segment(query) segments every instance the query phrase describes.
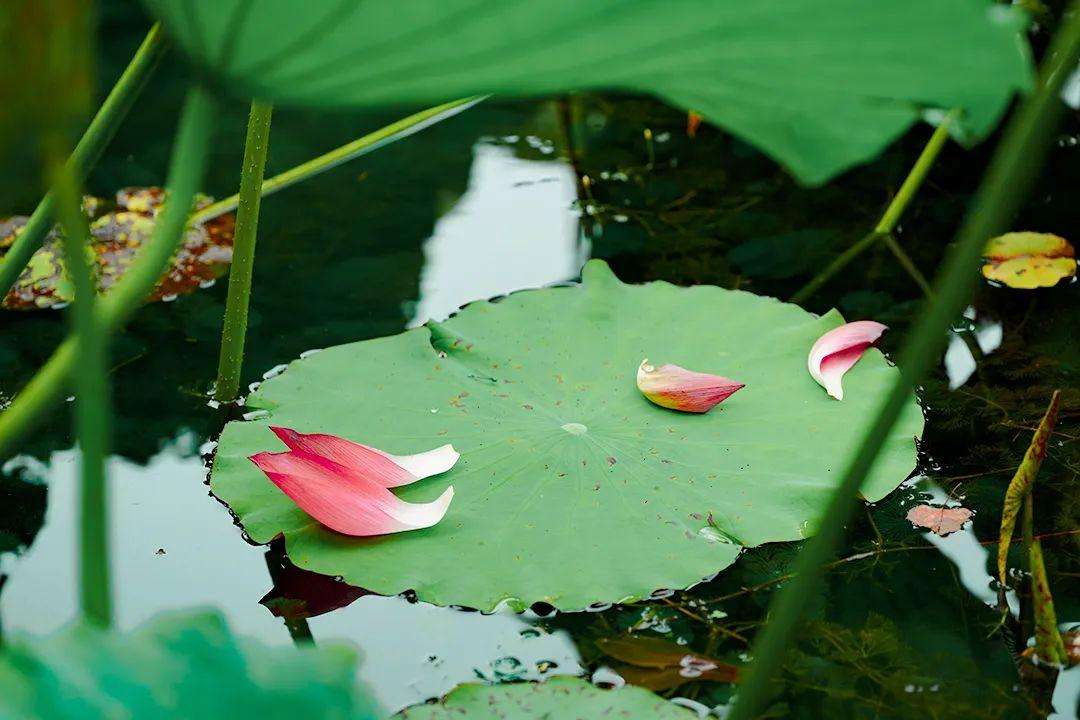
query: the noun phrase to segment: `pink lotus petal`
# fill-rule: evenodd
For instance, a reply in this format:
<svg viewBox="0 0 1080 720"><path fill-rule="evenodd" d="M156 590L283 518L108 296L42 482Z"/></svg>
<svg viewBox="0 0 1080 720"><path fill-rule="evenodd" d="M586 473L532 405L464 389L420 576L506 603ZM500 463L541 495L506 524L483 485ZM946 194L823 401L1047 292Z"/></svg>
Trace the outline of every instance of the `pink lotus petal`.
<svg viewBox="0 0 1080 720"><path fill-rule="evenodd" d="M873 321L858 321L847 323L824 334L814 343L808 358L808 368L811 375L830 395L839 400L843 399L842 377L850 368L854 366L862 355L888 328L883 324Z"/></svg>
<svg viewBox="0 0 1080 720"><path fill-rule="evenodd" d="M371 447L329 434L304 434L288 428L272 426L270 428L286 446L293 450L325 458L358 473L387 488L406 485L421 479L445 472L452 468L460 456L450 444L428 451L412 455L396 456Z"/></svg>
<svg viewBox="0 0 1080 720"><path fill-rule="evenodd" d="M251 461L305 512L321 524L340 533L352 536L372 536L425 528L435 525L443 518L453 497L453 488L449 487L437 500L429 503L408 503L395 496L385 487L352 472L331 460L298 451L279 453L260 453L250 457Z"/></svg>
<svg viewBox="0 0 1080 720"><path fill-rule="evenodd" d="M640 365L637 374L637 387L652 402L663 407L688 412L705 413L734 393L746 385L722 376L690 371L673 364L654 366L646 359Z"/></svg>

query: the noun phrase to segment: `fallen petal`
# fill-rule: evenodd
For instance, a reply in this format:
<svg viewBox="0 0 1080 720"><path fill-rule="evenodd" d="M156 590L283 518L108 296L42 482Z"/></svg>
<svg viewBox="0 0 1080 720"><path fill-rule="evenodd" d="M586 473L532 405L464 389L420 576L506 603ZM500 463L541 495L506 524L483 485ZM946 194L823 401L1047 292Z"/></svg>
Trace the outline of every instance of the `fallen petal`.
<svg viewBox="0 0 1080 720"><path fill-rule="evenodd" d="M722 376L690 371L676 365L666 364L658 367L650 364L646 358L640 365L637 374L637 387L652 402L663 407L687 412L704 413L746 385Z"/></svg>
<svg viewBox="0 0 1080 720"><path fill-rule="evenodd" d="M842 379L844 374L855 365L864 352L888 329L886 325L873 321L857 321L847 323L824 334L813 344L808 359L808 368L811 375L830 395L839 400L843 399Z"/></svg>
<svg viewBox="0 0 1080 720"><path fill-rule="evenodd" d="M385 487L329 459L298 451L279 453L264 452L250 457L251 461L305 512L320 523L333 530L350 536L372 536L425 528L435 525L443 518L453 497L453 488L449 487L437 500L429 503L408 503L395 496Z"/></svg>
<svg viewBox="0 0 1080 720"><path fill-rule="evenodd" d="M915 525L928 529L940 536L944 536L961 530L963 526L974 514L971 510L961 507L936 507L928 505L920 505L909 509L906 518Z"/></svg>
<svg viewBox="0 0 1080 720"><path fill-rule="evenodd" d="M293 450L328 459L387 488L402 486L447 471L452 468L460 456L450 444L428 451L412 455L398 456L333 435L316 433L307 435L288 428L272 426L270 428L286 446Z"/></svg>

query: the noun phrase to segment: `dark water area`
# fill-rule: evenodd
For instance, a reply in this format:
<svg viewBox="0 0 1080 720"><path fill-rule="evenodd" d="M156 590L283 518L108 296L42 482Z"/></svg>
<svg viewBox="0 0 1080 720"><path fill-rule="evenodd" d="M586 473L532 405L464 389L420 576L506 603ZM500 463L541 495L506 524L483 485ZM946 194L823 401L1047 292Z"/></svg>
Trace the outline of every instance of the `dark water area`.
<svg viewBox="0 0 1080 720"><path fill-rule="evenodd" d="M872 228L929 136L929 127L916 127L875 161L817 189L801 187L769 158L711 126L688 137L686 115L649 99L594 94L564 100L488 101L402 141L266 199L262 205L244 379L248 384L310 350L388 334L448 315L466 302L574 278L588 257L604 258L627 283L663 279L679 284L714 284L787 299L831 260ZM1032 599L1009 591L1010 619L1001 624L993 559L1004 491L1053 390L1062 390L1062 413L1035 490L1035 532L1041 536L1060 623L1080 623L1080 293L1076 281L1050 289L1024 291L982 284L942 363L920 391L928 419L917 473L884 501L859 510L789 664L771 718L1075 718L1080 685L1077 667L1057 677L1019 657L1034 630L1014 618ZM221 608L236 631L272 644L289 644L298 626L273 614L328 610L307 622L315 640L348 639L364 651L361 677L390 711L440 695L459 682L584 674L599 682L619 682L620 661L604 652L604 640L631 629L737 665L747 662L750 642L800 546L794 542L753 548L712 581L645 602L582 613L483 614L366 594L292 568L276 549L252 546L207 489L205 457L225 419L207 398L216 370L226 285L224 278L210 288L142 308L113 345L114 455L110 461L113 572L118 626L127 630L165 609L205 605ZM74 619L77 607L75 552L75 455L67 405L25 441L0 478L0 609L4 632L50 632ZM186 82L179 58L169 55L87 182L87 192L108 197L124 186L161 184ZM923 291L884 244L877 244L812 296L803 307L889 324L883 349L894 352L924 301ZM986 166L993 140L968 151L950 143L900 225L896 237L922 272L932 278ZM344 114L283 109L274 112L267 175L279 172L416 110L410 107ZM1080 116L1074 108L1014 229L1056 233L1076 242L1080 218ZM48 311L0 315L0 403L8 402L66 335L63 313ZM237 188L247 106L224 101L204 191L220 199ZM127 5L107 4L102 13L97 87L109 88L148 27ZM976 513L966 528L943 539L905 520L909 507L927 501L962 505ZM660 693L705 711L725 705L735 686L685 677ZM28 213L38 198L37 188L4 185L5 213Z"/></svg>

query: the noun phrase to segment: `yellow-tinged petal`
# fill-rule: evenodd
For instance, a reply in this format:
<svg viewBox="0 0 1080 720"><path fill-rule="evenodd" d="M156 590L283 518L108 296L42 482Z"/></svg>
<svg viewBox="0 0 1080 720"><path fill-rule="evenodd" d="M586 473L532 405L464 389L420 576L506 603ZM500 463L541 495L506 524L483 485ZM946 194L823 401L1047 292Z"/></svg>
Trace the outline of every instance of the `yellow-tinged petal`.
<svg viewBox="0 0 1080 720"><path fill-rule="evenodd" d="M637 386L647 399L662 407L686 412L705 413L746 385L742 383L722 376L691 371L673 364L653 365L646 359L640 365L637 374Z"/></svg>

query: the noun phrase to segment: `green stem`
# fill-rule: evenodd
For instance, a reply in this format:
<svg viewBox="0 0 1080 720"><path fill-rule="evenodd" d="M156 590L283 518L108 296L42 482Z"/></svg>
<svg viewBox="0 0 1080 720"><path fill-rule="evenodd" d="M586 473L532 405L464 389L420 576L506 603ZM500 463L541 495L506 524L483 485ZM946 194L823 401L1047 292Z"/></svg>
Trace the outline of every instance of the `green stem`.
<svg viewBox="0 0 1080 720"><path fill-rule="evenodd" d="M97 306L98 326L102 332L111 332L123 324L153 288L165 269L181 239L189 210L205 169L211 129L216 108L213 100L202 88L193 88L189 93L183 110L171 159L167 186L169 198L159 216L152 236L112 291L103 297ZM64 390L71 372L81 358L81 344L70 338L63 342L46 363L31 379L7 409L0 413L0 457L6 456L19 438L35 426Z"/></svg>
<svg viewBox="0 0 1080 720"><path fill-rule="evenodd" d="M404 118L264 181L261 188L261 197L269 195L411 135L459 113L484 100L486 95L456 100L427 109ZM240 199L239 193L207 206L194 213L190 219L191 223L202 223L237 209Z"/></svg>
<svg viewBox="0 0 1080 720"><path fill-rule="evenodd" d="M967 304L979 278L976 269L986 240L1002 232L1016 213L1052 141L1063 106L1059 98L1061 86L1080 58L1080 0L1074 1L1047 54L1037 89L1026 99L1009 124L936 283L934 296L908 339L899 361L900 373L834 493L814 535L796 560L793 579L778 595L769 609L769 620L753 645L753 668L742 685L728 720L748 720L759 715L773 696L776 679L806 607L819 591L825 563L835 551L861 484L915 386L930 371L943 348L950 325Z"/></svg>
<svg viewBox="0 0 1080 720"><path fill-rule="evenodd" d="M110 585L105 462L108 450L110 419L107 372L107 335L99 325L95 306L97 295L95 283L87 256L90 232L87 220L81 209L79 188L68 166L57 159L49 167L58 218L63 228L65 267L74 288L74 303L70 312L72 337L77 338L81 359L75 373L75 431L80 450L80 507L79 522L80 594L82 614L86 620L102 627L108 627L112 621L111 589Z"/></svg>
<svg viewBox="0 0 1080 720"><path fill-rule="evenodd" d="M272 104L256 100L251 104L242 166L234 247L223 326L215 398L220 402L231 402L237 397L242 369L260 204L272 112Z"/></svg>
<svg viewBox="0 0 1080 720"><path fill-rule="evenodd" d="M820 272L791 297L790 301L797 304L801 304L811 296L824 284L880 238L879 234L875 231L871 231L864 236L831 261L829 265Z"/></svg>
<svg viewBox="0 0 1080 720"><path fill-rule="evenodd" d="M886 245L903 268L915 282L923 293L926 298L932 297L932 290L929 282L900 244L896 238L892 233L887 233L881 236L882 241Z"/></svg>
<svg viewBox="0 0 1080 720"><path fill-rule="evenodd" d="M943 118L912 167L897 193L889 204L873 230L836 258L793 296L791 302L802 303L877 240L891 235L900 219L922 184L947 140L949 128L959 115L959 111L954 109ZM909 272L914 268L916 280L926 293L930 287L927 282L901 248L897 257Z"/></svg>
<svg viewBox="0 0 1080 720"><path fill-rule="evenodd" d="M163 54L166 44L160 24L155 23L89 125L67 161L67 169L76 183L81 183L110 141ZM53 197L47 194L38 205L0 263L0 298L8 293L35 251L39 248L53 224Z"/></svg>

